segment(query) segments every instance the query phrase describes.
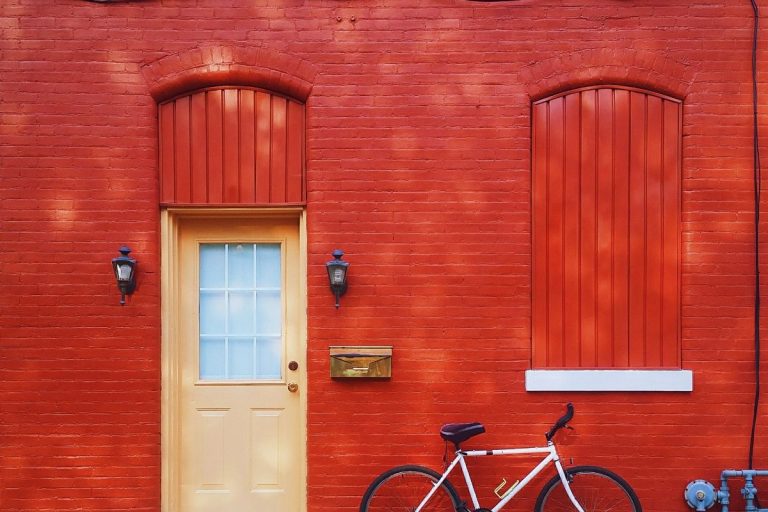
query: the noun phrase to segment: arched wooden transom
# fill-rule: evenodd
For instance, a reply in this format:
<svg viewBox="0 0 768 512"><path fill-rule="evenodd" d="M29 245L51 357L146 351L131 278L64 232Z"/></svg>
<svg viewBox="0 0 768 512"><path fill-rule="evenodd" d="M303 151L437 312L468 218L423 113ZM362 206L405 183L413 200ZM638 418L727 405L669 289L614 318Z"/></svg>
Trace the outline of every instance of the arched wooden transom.
<svg viewBox="0 0 768 512"><path fill-rule="evenodd" d="M304 105L288 98L259 89L236 87L224 87L203 90L162 103L159 107L161 203L165 205L299 205L305 203L304 170Z"/></svg>

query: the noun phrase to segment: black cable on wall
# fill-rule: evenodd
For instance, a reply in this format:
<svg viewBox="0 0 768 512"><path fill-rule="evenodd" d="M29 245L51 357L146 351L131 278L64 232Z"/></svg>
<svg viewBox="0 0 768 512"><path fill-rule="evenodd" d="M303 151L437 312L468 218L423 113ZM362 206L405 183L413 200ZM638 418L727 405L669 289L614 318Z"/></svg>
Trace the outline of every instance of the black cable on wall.
<svg viewBox="0 0 768 512"><path fill-rule="evenodd" d="M752 55L753 143L753 172L754 202L755 256L754 260L755 272L754 330L755 356L755 391L752 424L749 446L748 468L753 469L754 446L760 396L760 354L761 350L760 327L761 300L760 293L760 271L759 267L760 255L760 236L759 232L760 216L761 172L759 145L758 112L757 52L758 46L759 10L755 0L751 0L754 16Z"/></svg>

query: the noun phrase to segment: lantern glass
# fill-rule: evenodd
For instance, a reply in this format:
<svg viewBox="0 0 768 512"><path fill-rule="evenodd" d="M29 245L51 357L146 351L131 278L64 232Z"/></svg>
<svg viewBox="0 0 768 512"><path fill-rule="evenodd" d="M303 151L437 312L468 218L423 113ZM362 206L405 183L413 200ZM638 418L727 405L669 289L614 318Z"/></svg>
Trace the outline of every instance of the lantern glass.
<svg viewBox="0 0 768 512"><path fill-rule="evenodd" d="M338 267L331 270L331 285L343 285L345 278L345 267Z"/></svg>
<svg viewBox="0 0 768 512"><path fill-rule="evenodd" d="M116 276L119 281L124 282L130 282L131 280L133 268L132 265L125 263L121 264L116 264Z"/></svg>

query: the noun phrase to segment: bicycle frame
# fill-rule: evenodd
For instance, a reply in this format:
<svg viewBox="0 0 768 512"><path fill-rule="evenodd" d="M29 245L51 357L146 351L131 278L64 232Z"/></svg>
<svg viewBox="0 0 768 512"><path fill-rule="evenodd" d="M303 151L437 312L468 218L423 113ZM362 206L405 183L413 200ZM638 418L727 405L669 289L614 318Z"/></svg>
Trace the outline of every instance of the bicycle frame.
<svg viewBox="0 0 768 512"><path fill-rule="evenodd" d="M436 491L458 465L460 466L475 510L480 507L477 497L465 459L467 457L475 457L490 456L546 454L544 458L510 491L490 510L494 512L498 512L524 488L534 478L550 463L554 463L565 490L569 498L578 512L585 512L573 494L556 450L554 443L550 441L546 447L517 448L490 450L471 450L467 451L461 450L457 451L454 459L432 489L417 507L415 512L420 512Z"/></svg>

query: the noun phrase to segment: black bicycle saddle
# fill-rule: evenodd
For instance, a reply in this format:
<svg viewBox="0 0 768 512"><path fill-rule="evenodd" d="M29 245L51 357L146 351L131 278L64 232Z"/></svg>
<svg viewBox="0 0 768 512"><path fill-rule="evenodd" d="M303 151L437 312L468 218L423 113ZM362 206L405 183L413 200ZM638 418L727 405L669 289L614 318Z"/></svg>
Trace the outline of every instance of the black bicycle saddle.
<svg viewBox="0 0 768 512"><path fill-rule="evenodd" d="M441 427L440 434L442 438L455 444L458 449L460 443L485 432L485 427L480 423L474 422L472 423L456 423L446 424Z"/></svg>

